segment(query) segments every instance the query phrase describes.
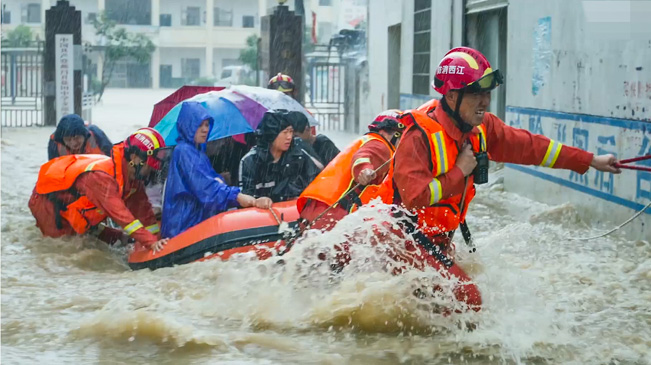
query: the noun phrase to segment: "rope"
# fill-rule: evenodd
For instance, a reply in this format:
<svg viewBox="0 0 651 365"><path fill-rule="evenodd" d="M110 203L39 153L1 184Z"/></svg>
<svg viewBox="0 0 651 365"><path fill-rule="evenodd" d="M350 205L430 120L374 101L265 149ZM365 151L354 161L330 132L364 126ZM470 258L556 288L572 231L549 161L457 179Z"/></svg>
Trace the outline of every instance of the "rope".
<svg viewBox="0 0 651 365"><path fill-rule="evenodd" d="M635 219L639 216L647 209L651 207L651 203L650 201L647 205L637 212L630 218L618 226L602 234L590 237L567 237L564 239L571 240L591 240L599 238L604 237L620 229Z"/></svg>

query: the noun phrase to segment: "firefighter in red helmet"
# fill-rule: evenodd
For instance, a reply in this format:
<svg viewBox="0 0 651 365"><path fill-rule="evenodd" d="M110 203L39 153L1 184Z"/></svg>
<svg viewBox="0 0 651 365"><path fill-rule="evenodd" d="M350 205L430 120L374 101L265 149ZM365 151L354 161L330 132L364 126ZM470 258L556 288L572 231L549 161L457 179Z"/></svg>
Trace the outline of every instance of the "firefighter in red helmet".
<svg viewBox="0 0 651 365"><path fill-rule="evenodd" d="M458 300L467 304L469 308L478 311L481 307L481 295L470 279L454 262L449 251L452 235L459 227L466 241L470 241L470 232L465 222L468 205L475 196L475 184L487 183L488 177L488 160L572 170L583 175L590 167L606 172L619 173L614 155L597 156L577 148L565 145L541 135L533 134L526 130L510 127L496 116L488 112L492 90L504 82L501 72L493 69L486 58L478 51L465 46L449 50L437 67L432 87L444 97L437 103L428 102L420 108L407 112L413 116L413 125L406 130L395 153L393 164L380 189L380 194L385 202L401 204L413 214L405 219L407 228L419 233L413 237L428 252L421 255L421 261L460 281L454 292Z"/></svg>
<svg viewBox="0 0 651 365"><path fill-rule="evenodd" d="M111 244L117 240L116 234L109 229L99 225L108 217L121 226L126 234L135 240L140 245L155 251L160 250L167 241L158 239L159 227L144 189L144 183L154 171L160 169L161 163L169 157L171 151L165 147L164 138L152 128L142 128L131 135L123 142L114 146L110 156L96 155L68 155L53 159L41 166L37 183L29 202L29 207L36 220L36 224L44 236L57 237L68 235L83 234L100 229L104 230L97 235L101 239Z"/></svg>
<svg viewBox="0 0 651 365"><path fill-rule="evenodd" d="M294 80L289 76L281 73L280 73L270 79L268 83L268 89L272 89L277 90L295 99L296 99L296 96Z"/></svg>

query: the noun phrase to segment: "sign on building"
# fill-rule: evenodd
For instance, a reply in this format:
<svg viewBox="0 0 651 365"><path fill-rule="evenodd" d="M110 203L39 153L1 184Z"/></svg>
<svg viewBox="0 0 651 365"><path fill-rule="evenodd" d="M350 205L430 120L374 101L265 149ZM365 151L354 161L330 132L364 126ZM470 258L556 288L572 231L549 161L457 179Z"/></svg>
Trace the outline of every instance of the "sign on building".
<svg viewBox="0 0 651 365"><path fill-rule="evenodd" d="M65 115L74 113L74 65L73 34L55 34L55 66L56 88L56 118L57 122Z"/></svg>

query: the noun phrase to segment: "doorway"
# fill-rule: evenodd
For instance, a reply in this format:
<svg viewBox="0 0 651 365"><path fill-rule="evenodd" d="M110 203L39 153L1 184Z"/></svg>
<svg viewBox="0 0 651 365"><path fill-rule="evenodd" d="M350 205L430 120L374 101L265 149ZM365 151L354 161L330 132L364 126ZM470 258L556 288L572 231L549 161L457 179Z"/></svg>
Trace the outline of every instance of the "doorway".
<svg viewBox="0 0 651 365"><path fill-rule="evenodd" d="M477 11L477 9L472 9L467 12L465 21L464 44L481 52L486 56L493 69L499 69L506 79L507 69L506 71L507 39L507 6L496 9L481 11ZM504 121L505 115L506 93L506 84L498 87L493 92L489 111L495 114Z"/></svg>

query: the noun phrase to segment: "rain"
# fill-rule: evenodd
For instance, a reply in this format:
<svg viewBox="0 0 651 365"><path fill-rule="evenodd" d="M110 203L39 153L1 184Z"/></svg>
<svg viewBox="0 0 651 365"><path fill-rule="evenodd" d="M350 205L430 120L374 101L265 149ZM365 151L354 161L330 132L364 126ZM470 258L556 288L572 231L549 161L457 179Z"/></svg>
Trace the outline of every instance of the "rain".
<svg viewBox="0 0 651 365"><path fill-rule="evenodd" d="M651 364L651 64L650 1L396 0L6 0L2 2L1 87L1 362L9 364L125 363L346 364ZM75 226L73 204L100 187L90 200L116 198L130 220L94 200L80 214L86 227ZM63 123L81 124L85 136L76 153L72 132L60 132ZM373 144L387 155L359 155ZM66 162L59 176L79 175L65 181L51 172ZM96 182L110 181L121 195Z"/></svg>

